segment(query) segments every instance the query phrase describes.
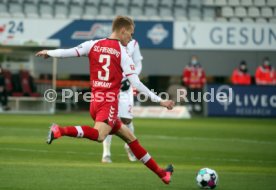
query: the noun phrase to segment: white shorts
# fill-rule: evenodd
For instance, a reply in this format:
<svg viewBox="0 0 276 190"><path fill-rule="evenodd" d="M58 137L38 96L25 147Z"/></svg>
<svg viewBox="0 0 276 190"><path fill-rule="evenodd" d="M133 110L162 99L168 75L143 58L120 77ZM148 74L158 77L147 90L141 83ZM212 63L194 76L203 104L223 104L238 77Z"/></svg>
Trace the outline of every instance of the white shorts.
<svg viewBox="0 0 276 190"><path fill-rule="evenodd" d="M130 85L130 88L126 91L120 91L119 97L119 101L118 116L121 118L133 119L133 113L132 111L134 103L133 94L133 89Z"/></svg>

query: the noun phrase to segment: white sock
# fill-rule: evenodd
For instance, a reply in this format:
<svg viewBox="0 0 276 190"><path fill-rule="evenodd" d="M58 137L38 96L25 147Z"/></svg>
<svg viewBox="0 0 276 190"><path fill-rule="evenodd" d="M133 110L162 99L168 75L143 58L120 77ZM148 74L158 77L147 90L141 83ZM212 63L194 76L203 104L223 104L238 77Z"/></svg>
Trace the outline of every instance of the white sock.
<svg viewBox="0 0 276 190"><path fill-rule="evenodd" d="M108 135L103 142L103 157L107 156L111 156L111 153L110 148L112 139L112 135Z"/></svg>
<svg viewBox="0 0 276 190"><path fill-rule="evenodd" d="M134 133L134 126L132 121L131 123L126 126Z"/></svg>

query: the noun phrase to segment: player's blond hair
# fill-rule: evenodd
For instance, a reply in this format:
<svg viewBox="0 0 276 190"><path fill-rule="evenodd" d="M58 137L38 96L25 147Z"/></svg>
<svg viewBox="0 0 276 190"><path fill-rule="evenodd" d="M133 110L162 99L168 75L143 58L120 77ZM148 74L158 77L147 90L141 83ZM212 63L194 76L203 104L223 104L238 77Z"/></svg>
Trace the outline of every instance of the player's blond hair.
<svg viewBox="0 0 276 190"><path fill-rule="evenodd" d="M114 32L118 31L122 28L126 28L128 31L132 25L134 28L134 22L130 17L124 16L118 16L113 20L112 27L112 32Z"/></svg>

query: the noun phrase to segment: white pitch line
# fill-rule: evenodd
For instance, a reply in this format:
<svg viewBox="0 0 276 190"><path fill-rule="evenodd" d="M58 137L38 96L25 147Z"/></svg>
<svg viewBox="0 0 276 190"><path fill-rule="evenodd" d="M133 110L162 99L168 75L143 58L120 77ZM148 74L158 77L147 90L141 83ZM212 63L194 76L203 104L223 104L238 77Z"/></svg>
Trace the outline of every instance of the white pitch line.
<svg viewBox="0 0 276 190"><path fill-rule="evenodd" d="M234 163L241 162L245 162L262 164L266 163L267 164L275 164L276 162L276 161L257 160L241 159L228 158L226 159L222 158L218 158L198 157L189 157L172 155L168 156L159 156L161 155L155 157L172 158L177 158L197 160L219 161L234 162ZM48 153L53 154L51 153L58 154L67 154L86 155L90 156L93 155L98 155L96 156L102 155L101 153L97 153L89 152L90 153L84 152L65 151L55 151L31 149L15 148L4 148L0 147L0 150L7 151L29 152L44 153ZM124 157L127 155L123 154L115 154L118 156Z"/></svg>
<svg viewBox="0 0 276 190"><path fill-rule="evenodd" d="M167 140L185 140L203 141L220 141L237 142L243 143L262 144L269 144L276 145L276 142L271 141L267 141L251 140L247 139L231 138L213 138L195 137L181 137L171 136L153 135L140 135L140 137L145 138Z"/></svg>
<svg viewBox="0 0 276 190"><path fill-rule="evenodd" d="M183 140L188 141L186 140L204 141L212 141L235 142L256 144L275 145L276 145L276 141L268 141L254 140L248 139L230 138L214 138L196 137L181 137L173 136L155 135L139 135L138 138L140 137L145 138L167 140ZM38 131L42 131L43 129L25 128L16 128L12 127L14 128L8 128L10 131L11 129L18 130L27 130L34 131L34 130ZM7 129L7 127L0 126L0 129Z"/></svg>

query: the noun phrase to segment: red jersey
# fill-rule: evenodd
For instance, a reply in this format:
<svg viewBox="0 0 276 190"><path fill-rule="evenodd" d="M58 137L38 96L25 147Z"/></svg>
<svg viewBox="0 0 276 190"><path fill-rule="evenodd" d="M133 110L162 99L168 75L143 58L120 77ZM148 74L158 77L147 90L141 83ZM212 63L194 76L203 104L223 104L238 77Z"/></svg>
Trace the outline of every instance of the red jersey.
<svg viewBox="0 0 276 190"><path fill-rule="evenodd" d="M112 92L116 95L118 94L121 85L122 75L123 72L121 66L121 53L120 46L117 40L101 40L94 44L90 51L88 56L90 63L90 77L92 92Z"/></svg>
<svg viewBox="0 0 276 190"><path fill-rule="evenodd" d="M90 65L90 78L92 94L92 100L90 103L90 114L93 119L97 122L104 122L111 126L112 128L111 134L115 133L121 127L121 123L117 116L118 114L118 95L120 90L123 73L127 76L136 73L134 64L131 57L127 54L126 49L118 40L110 39L103 39L99 40L93 41L88 41L81 44L75 48L79 57L84 55L88 56Z"/></svg>
<svg viewBox="0 0 276 190"><path fill-rule="evenodd" d="M242 72L237 68L233 71L231 79L233 84L242 85L250 85L251 83L251 78L249 74L247 73Z"/></svg>
<svg viewBox="0 0 276 190"><path fill-rule="evenodd" d="M113 93L116 97L118 94L120 89L122 77L123 77L122 73L129 75L135 73L135 66L133 62L131 57L127 54L126 49L118 40L112 39L103 39L99 40L93 41L88 41L83 43L76 48L78 55L87 55L89 59L90 65L90 75L91 89L93 94L101 92L107 95L108 92L109 94Z"/></svg>
<svg viewBox="0 0 276 190"><path fill-rule="evenodd" d="M274 69L266 69L262 67L264 66L259 66L257 69L255 74L256 84L263 85L270 85L274 84L274 80L275 76L274 76L275 74Z"/></svg>
<svg viewBox="0 0 276 190"><path fill-rule="evenodd" d="M183 82L185 85L186 86L193 89L199 89L203 88L203 87L206 82L206 77L205 72L202 67L192 66L186 66L183 71L183 74L182 78Z"/></svg>

